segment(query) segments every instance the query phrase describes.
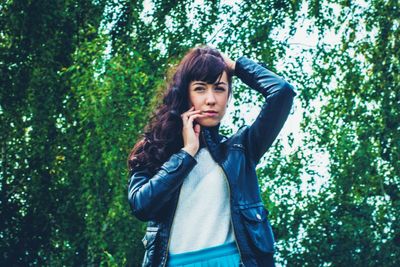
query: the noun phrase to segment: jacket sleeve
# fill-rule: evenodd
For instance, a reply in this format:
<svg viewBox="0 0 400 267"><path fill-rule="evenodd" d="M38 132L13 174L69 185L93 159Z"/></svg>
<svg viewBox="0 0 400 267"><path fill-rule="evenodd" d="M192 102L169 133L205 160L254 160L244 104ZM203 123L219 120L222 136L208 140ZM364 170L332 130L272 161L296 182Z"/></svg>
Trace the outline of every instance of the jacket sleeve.
<svg viewBox="0 0 400 267"><path fill-rule="evenodd" d="M181 150L176 153L171 155L169 159L163 164L158 172L150 178L147 170L132 171L128 186L128 199L132 213L140 220L145 221L151 220L157 217L158 213L171 198L174 192L179 188L187 174L188 174L197 163L196 159L182 148Z"/></svg>
<svg viewBox="0 0 400 267"><path fill-rule="evenodd" d="M288 116L293 103L293 97L298 94L294 91L294 87L276 74L266 68L263 63L257 63L243 55L236 60L235 75L244 83L264 96L265 101L258 116L251 125L246 127L243 131L244 142L250 157L256 165L275 140L286 120Z"/></svg>

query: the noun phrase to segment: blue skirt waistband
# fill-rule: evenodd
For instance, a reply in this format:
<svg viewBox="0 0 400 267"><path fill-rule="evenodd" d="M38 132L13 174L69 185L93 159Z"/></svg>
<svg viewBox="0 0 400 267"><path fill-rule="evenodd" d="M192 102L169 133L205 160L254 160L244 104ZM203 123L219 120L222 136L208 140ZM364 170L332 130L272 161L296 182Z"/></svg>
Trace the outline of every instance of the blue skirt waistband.
<svg viewBox="0 0 400 267"><path fill-rule="evenodd" d="M224 260L223 258L227 256L232 256L239 262L240 259L238 250L236 245L234 241L232 242L217 246L194 251L176 254L169 254L168 266L172 266L196 263L203 261L209 261L216 258L220 258ZM227 258L225 260L233 260Z"/></svg>

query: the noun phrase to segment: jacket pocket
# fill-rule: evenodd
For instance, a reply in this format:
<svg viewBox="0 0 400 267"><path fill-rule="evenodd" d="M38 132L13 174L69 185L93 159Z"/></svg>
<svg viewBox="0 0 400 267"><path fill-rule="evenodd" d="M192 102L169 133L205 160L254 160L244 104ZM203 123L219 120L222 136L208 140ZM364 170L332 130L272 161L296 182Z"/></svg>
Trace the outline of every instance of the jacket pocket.
<svg viewBox="0 0 400 267"><path fill-rule="evenodd" d="M155 249L156 241L158 235L159 229L158 227L147 227L146 232L143 238L142 237L142 242L144 246L145 250L144 259L143 257L142 267L148 267L153 266L154 262Z"/></svg>
<svg viewBox="0 0 400 267"><path fill-rule="evenodd" d="M243 218L245 228L252 244L262 253L274 253L274 238L271 226L267 218L268 212L263 205L253 207L247 208L241 208L240 211Z"/></svg>

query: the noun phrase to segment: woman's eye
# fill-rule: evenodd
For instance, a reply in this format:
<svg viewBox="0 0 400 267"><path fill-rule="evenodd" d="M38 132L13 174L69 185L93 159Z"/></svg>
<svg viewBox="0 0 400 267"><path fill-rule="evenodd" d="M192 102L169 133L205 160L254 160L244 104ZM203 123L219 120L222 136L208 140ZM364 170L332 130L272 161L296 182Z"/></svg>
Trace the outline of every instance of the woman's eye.
<svg viewBox="0 0 400 267"><path fill-rule="evenodd" d="M202 91L205 89L201 87L197 87L193 90L196 91ZM221 91L225 91L225 88L221 87L216 87L215 90Z"/></svg>

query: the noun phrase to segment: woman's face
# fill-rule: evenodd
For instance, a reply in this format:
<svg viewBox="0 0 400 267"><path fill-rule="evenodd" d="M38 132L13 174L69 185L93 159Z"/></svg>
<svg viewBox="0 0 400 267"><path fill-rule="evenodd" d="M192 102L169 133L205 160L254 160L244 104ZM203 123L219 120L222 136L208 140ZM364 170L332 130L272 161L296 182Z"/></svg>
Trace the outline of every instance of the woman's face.
<svg viewBox="0 0 400 267"><path fill-rule="evenodd" d="M195 119L199 124L205 126L214 126L218 124L222 119L225 114L228 102L228 81L226 72L224 71L220 80L213 84L210 84L203 81L191 81L189 85L189 107L190 109L193 105L195 110L201 110L203 114L207 114L208 116ZM208 111L215 111L213 112L206 112Z"/></svg>

